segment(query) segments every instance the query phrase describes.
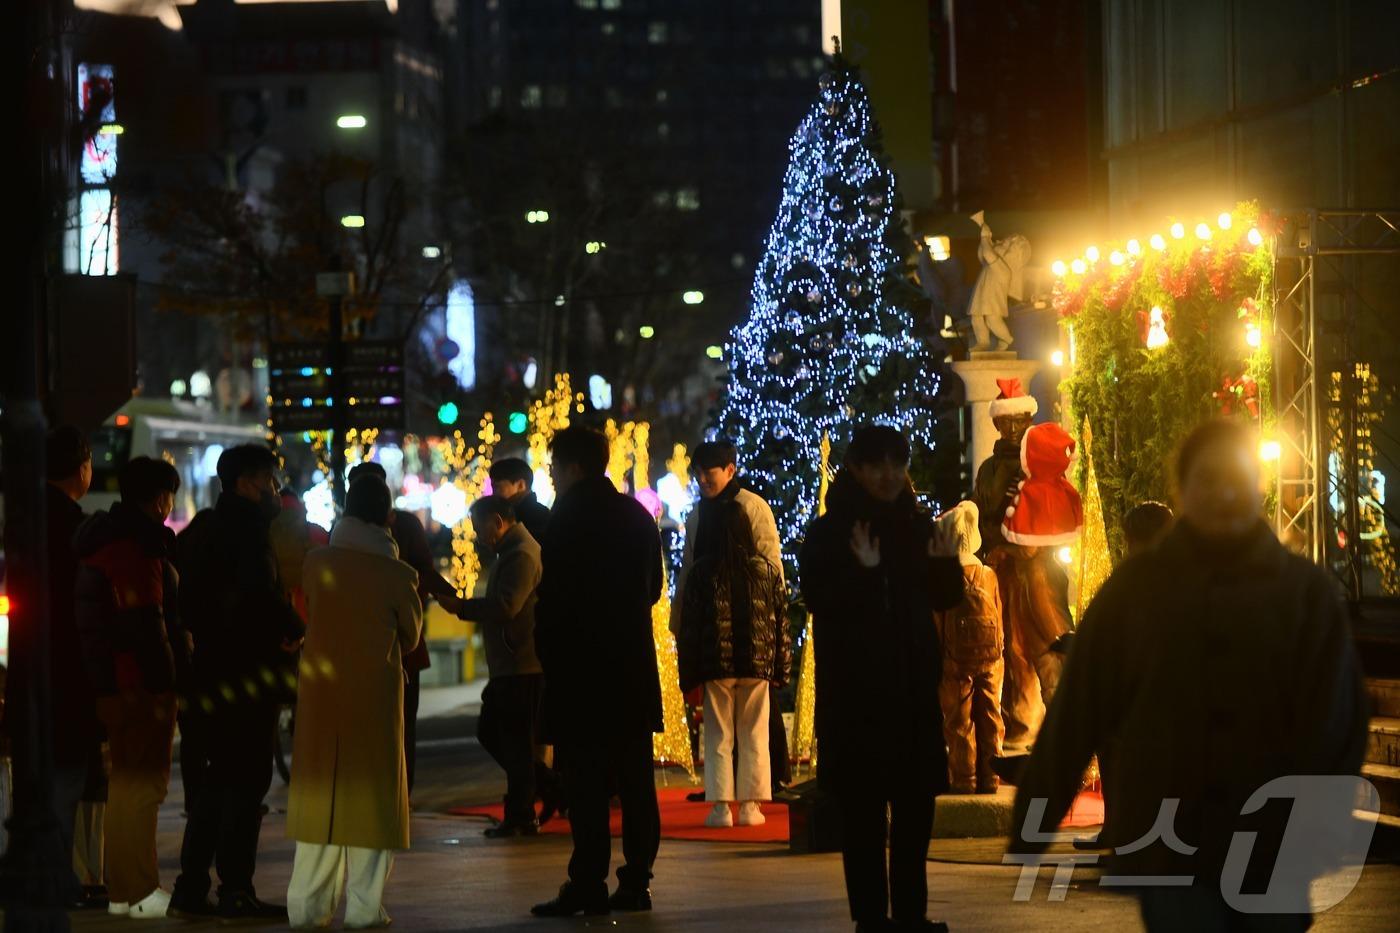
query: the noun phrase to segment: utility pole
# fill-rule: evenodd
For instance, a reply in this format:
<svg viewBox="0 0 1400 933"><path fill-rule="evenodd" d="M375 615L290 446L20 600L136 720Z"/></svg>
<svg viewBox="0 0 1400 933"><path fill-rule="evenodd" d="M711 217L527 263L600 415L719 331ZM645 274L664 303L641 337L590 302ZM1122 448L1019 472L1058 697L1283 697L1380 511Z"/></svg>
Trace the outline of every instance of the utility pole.
<svg viewBox="0 0 1400 933"><path fill-rule="evenodd" d="M331 441L330 461L332 495L337 506L343 507L345 495L346 441L350 413L346 394L343 301L354 292L354 273L342 271L339 254L334 254L331 261L331 270L317 275L317 294L328 299L328 386L330 411Z"/></svg>
<svg viewBox="0 0 1400 933"><path fill-rule="evenodd" d="M20 96L13 111L22 114L19 150L20 179L13 197L24 244L7 253L13 264L8 277L18 295L3 346L3 420L5 536L12 661L7 690L12 727L15 813L10 822L11 840L1 875L6 931L67 931L72 852L64 851L53 801L53 720L51 699L45 470L46 423L42 407L38 364L51 260L58 255L57 219L61 218L70 186L68 64L61 45L66 0L22 0L18 21L7 31L12 90Z"/></svg>

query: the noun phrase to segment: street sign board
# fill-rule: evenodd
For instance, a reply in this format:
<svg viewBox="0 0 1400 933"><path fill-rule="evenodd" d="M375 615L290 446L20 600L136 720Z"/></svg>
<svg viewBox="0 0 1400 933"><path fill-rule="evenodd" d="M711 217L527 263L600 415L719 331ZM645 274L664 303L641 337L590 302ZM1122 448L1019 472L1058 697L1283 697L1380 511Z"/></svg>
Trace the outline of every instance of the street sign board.
<svg viewBox="0 0 1400 933"><path fill-rule="evenodd" d="M269 392L272 397L270 409L274 430L293 433L331 428L335 404L345 405L347 428L403 429L404 421L403 399L405 388L402 346L394 341L356 341L342 344L343 373L339 374L344 399L335 399L332 388L336 376L331 366L329 341L273 344L269 353Z"/></svg>

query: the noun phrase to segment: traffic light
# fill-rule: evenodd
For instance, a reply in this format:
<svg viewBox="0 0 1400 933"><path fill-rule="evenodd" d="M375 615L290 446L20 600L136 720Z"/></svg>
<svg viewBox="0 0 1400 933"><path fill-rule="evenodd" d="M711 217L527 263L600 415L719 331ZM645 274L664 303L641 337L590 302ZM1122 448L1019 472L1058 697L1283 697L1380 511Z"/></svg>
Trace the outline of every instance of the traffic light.
<svg viewBox="0 0 1400 933"><path fill-rule="evenodd" d="M509 415L508 424L509 431L514 434L524 434L528 428L528 417L525 412L519 411L514 411Z"/></svg>
<svg viewBox="0 0 1400 933"><path fill-rule="evenodd" d="M459 417L459 409L455 402L450 401L441 405L438 410L437 415L439 422L446 426L451 426L455 424Z"/></svg>

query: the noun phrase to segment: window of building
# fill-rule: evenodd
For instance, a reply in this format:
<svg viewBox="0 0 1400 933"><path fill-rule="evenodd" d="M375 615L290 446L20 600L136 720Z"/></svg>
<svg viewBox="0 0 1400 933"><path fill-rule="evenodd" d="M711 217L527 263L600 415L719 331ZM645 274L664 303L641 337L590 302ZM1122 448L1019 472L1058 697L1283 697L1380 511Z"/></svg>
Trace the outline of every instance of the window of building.
<svg viewBox="0 0 1400 933"><path fill-rule="evenodd" d="M647 33L647 41L651 44L656 45L665 44L668 40L668 28L666 22L652 22L648 24Z"/></svg>
<svg viewBox="0 0 1400 933"><path fill-rule="evenodd" d="M601 8L605 10L620 10L622 5L622 0L601 0Z"/></svg>
<svg viewBox="0 0 1400 933"><path fill-rule="evenodd" d="M597 10L599 6L598 0L575 0L575 4L577 8L585 10Z"/></svg>
<svg viewBox="0 0 1400 933"><path fill-rule="evenodd" d="M699 191L695 188L689 187L679 189L676 193L675 204L678 209L690 211L697 210L700 206Z"/></svg>
<svg viewBox="0 0 1400 933"><path fill-rule="evenodd" d="M306 108L308 99L307 87L303 86L291 86L286 88L285 97L285 105L288 110L302 110Z"/></svg>
<svg viewBox="0 0 1400 933"><path fill-rule="evenodd" d="M537 109L542 106L543 98L542 88L538 85L531 84L522 86L520 102L522 108L531 109Z"/></svg>

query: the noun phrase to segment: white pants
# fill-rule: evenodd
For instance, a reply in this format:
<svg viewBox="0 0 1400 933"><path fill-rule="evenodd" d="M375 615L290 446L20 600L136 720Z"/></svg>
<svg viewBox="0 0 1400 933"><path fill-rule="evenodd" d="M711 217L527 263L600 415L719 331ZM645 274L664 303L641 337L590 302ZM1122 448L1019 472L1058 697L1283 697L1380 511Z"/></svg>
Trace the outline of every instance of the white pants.
<svg viewBox="0 0 1400 933"><path fill-rule="evenodd" d="M390 850L382 850L313 844L298 841L288 891L289 924L294 928L330 927L344 891L347 901L345 924L346 928L362 928L386 925L389 919L382 906L382 894L392 865L393 855Z"/></svg>
<svg viewBox="0 0 1400 933"><path fill-rule="evenodd" d="M705 751L704 769L706 798L711 802L766 801L771 799L771 773L769 749L769 684L766 680L731 678L705 682L704 699ZM733 756L737 740L739 757L737 789Z"/></svg>

